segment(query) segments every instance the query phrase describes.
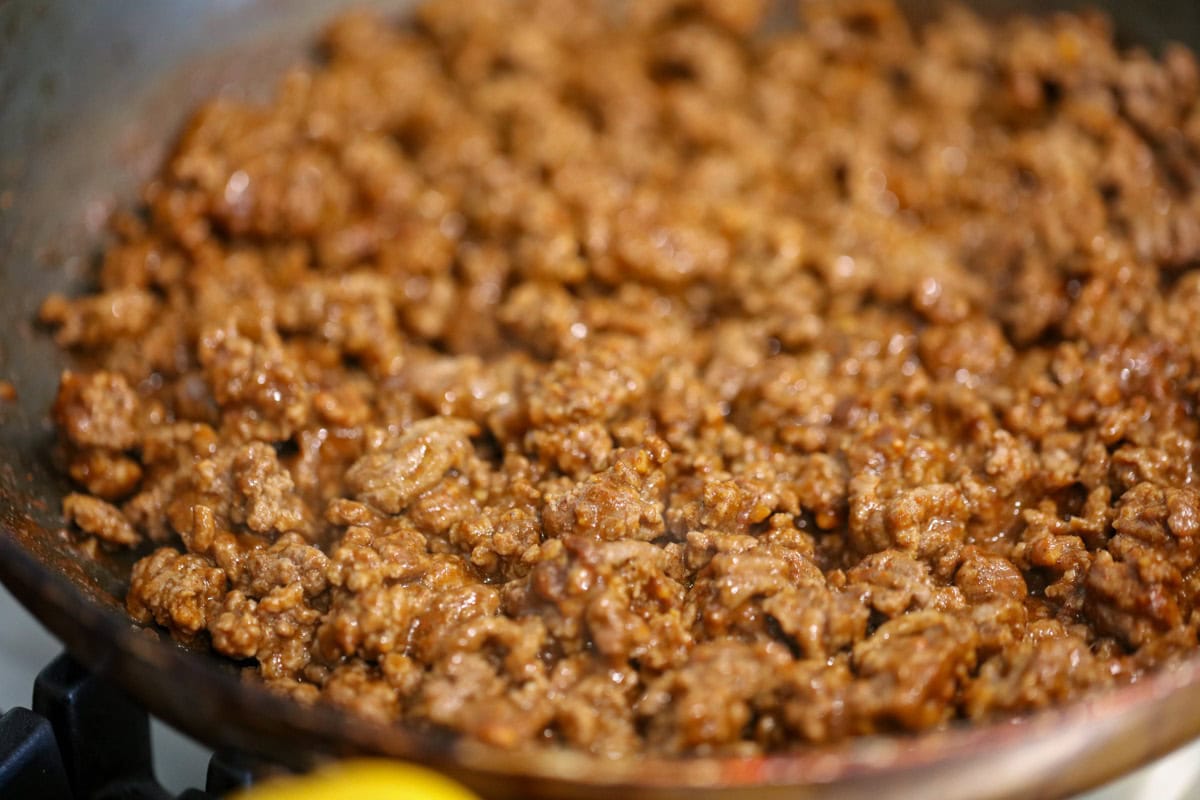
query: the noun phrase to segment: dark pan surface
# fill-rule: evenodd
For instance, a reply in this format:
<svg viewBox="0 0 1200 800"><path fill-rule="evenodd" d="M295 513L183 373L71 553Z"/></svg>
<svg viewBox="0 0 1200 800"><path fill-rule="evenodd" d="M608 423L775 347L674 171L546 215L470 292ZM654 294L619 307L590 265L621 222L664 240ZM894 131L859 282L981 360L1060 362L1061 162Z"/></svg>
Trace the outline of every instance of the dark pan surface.
<svg viewBox="0 0 1200 800"><path fill-rule="evenodd" d="M85 663L112 677L156 714L212 745L235 745L300 767L326 754L379 752L441 766L490 796L608 797L618 785L626 797L1058 797L1103 782L1200 734L1200 658L1119 692L1017 723L951 731L909 740L865 740L843 747L761 759L697 759L685 761L601 762L575 755L514 756L460 744L436 732L377 727L330 709L304 710L240 679L231 665L207 653L188 651L158 633L132 624L122 607L128 561L92 561L71 550L57 509L68 486L52 470L52 430L45 418L65 359L31 322L42 299L52 291L78 292L85 283L105 218L153 170L189 107L216 92L264 92L283 67L304 57L304 43L341 2L262 0L94 0L88 3L0 0L0 377L17 385L19 400L0 404L0 580ZM1200 5L1191 0L1159 0L1155 3L1107 2L1125 38L1153 45L1172 37L1200 47ZM999 11L1052 5L1003 0L977 4ZM921 14L935 2L910 3Z"/></svg>

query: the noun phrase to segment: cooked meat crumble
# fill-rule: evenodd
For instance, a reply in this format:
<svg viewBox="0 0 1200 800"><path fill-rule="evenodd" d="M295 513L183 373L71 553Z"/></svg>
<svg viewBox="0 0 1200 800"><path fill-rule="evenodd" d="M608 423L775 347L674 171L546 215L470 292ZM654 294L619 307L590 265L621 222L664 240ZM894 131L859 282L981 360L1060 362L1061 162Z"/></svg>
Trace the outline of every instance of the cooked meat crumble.
<svg viewBox="0 0 1200 800"><path fill-rule="evenodd" d="M216 100L197 112L159 176L144 188L145 213L120 215L91 296L47 299L41 317L94 368L64 374L54 412L69 474L81 490L66 499L66 516L110 547L143 547L127 597L131 615L250 665L268 685L305 703L330 702L372 719L438 724L501 747L561 746L603 755L761 752L1026 713L1128 681L1196 650L1200 575L1197 400L1200 364L1200 70L1188 50L1120 51L1105 18L1093 13L985 21L958 6L915 28L886 0L807 0L793 29L763 33L764 0L639 0L618 13L598 0L433 0L403 26L358 13L332 23L319 64L289 73L268 105Z"/></svg>

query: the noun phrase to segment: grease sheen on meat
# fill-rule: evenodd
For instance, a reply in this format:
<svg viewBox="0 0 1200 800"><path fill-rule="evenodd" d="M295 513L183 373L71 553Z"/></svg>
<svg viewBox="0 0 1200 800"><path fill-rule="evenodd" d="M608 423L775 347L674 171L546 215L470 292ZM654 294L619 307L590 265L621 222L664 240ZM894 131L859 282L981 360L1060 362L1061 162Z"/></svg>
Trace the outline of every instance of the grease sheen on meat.
<svg viewBox="0 0 1200 800"><path fill-rule="evenodd" d="M305 703L331 702L374 720L436 724L501 747L563 746L601 755L761 752L1025 713L1130 681L1196 649L1200 546L1196 401L1200 382L1200 71L1188 50L1119 51L1104 17L1089 13L985 22L959 7L915 29L885 0L809 0L796 29L761 34L762 0L647 0L618 13L574 0L434 0L403 25L359 14L332 23L318 64L291 72L264 106L220 98L198 110L160 174L144 188L144 213L120 215L91 296L47 299L41 317L93 367L64 375L54 411L67 470L78 486L65 513L106 547L141 546L127 601L133 616L244 662L270 686Z"/></svg>

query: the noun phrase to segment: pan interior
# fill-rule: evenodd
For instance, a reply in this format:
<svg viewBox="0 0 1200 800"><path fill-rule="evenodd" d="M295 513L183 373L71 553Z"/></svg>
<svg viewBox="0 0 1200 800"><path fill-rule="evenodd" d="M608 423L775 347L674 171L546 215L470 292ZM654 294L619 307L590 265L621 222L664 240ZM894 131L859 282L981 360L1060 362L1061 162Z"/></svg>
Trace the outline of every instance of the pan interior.
<svg viewBox="0 0 1200 800"><path fill-rule="evenodd" d="M216 681L226 692L258 697L256 708L278 717L280 729L293 724L286 707L237 684L228 665L206 655L185 653L153 632L135 631L122 612L129 558L88 559L67 545L58 508L69 487L54 467L53 432L46 415L67 359L32 321L42 299L52 292L77 293L87 286L108 213L133 202L136 188L158 165L189 108L217 92L252 96L268 91L281 70L305 57L314 30L340 7L362 2L294 0L285 6L270 0L228 0L208 4L138 0L81 4L48 0L12 0L0 6L0 287L0 378L17 386L18 400L0 407L0 575L70 647L129 682L158 666L186 664L199 679ZM1055 7L1101 6L1111 13L1125 38L1154 47L1174 38L1200 48L1200 6L1189 0L1162 0L1152 5L1110 0L1096 3L1060 2ZM210 740L238 736L221 728L222 710L213 706L182 726ZM990 13L1047 9L1045 2L997 0L974 3ZM172 718L185 713L185 704L157 695L142 698ZM408 742L401 745L435 758L449 747L443 741L421 746ZM908 2L914 16L927 15L937 5L930 0ZM402 1L375 3L400 14L412 4ZM374 732L357 737L353 746L366 746Z"/></svg>

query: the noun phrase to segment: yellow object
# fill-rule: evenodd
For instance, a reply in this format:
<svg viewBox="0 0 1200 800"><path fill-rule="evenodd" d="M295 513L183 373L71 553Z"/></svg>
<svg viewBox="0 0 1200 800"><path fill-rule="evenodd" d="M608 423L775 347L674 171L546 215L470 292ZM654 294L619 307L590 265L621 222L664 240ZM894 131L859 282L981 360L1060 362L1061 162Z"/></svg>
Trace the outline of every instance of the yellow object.
<svg viewBox="0 0 1200 800"><path fill-rule="evenodd" d="M303 776L291 776L268 780L261 784L233 795L233 800L333 800L337 798L351 798L355 800L478 800L477 796L450 779L438 773L421 767L397 762L377 760L357 760L337 763Z"/></svg>

